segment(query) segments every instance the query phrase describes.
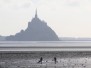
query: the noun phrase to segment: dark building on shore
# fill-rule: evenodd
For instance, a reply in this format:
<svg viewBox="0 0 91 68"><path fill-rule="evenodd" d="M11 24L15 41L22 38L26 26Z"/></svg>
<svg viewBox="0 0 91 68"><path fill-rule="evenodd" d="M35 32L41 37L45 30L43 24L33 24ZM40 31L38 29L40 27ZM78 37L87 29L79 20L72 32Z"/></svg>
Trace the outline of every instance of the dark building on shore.
<svg viewBox="0 0 91 68"><path fill-rule="evenodd" d="M14 34L16 35L7 36L6 39L8 41L59 41L59 39L55 32L48 26L46 22L40 20L37 15L37 10L34 18L33 18L31 22L28 23L28 26L26 30L24 30L26 31L22 30L18 33Z"/></svg>

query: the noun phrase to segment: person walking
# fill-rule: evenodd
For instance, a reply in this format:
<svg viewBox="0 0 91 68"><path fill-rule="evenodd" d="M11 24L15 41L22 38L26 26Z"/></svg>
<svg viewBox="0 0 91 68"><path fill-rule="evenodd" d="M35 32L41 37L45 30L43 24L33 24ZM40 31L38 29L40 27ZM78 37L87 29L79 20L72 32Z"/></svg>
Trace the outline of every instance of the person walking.
<svg viewBox="0 0 91 68"><path fill-rule="evenodd" d="M42 56L38 62L39 63L43 64L42 63L43 59Z"/></svg>
<svg viewBox="0 0 91 68"><path fill-rule="evenodd" d="M57 61L57 58L55 56L54 58L54 62L56 65Z"/></svg>

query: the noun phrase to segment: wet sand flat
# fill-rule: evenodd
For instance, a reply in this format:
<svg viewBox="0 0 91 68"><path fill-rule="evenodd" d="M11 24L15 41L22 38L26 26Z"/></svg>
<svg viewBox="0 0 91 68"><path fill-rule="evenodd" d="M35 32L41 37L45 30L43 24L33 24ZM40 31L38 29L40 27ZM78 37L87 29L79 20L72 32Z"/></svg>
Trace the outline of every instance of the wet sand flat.
<svg viewBox="0 0 91 68"><path fill-rule="evenodd" d="M38 51L40 52L0 52L0 67L3 68L90 68L91 66L91 52L56 52L58 51L51 52L47 51L49 52L42 52ZM43 59L42 63L38 63L38 62L40 59L41 56ZM54 57L58 58L57 59L57 63L55 65Z"/></svg>

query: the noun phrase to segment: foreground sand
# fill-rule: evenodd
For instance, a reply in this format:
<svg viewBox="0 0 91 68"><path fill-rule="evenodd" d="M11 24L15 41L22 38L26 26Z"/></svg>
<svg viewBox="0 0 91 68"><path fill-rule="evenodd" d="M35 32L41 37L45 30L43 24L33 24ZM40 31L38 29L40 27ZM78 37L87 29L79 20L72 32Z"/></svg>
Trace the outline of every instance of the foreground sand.
<svg viewBox="0 0 91 68"><path fill-rule="evenodd" d="M91 68L91 53L89 52L0 52L0 68ZM39 61L40 57L43 57L43 61L41 65L41 63L36 63ZM57 62L55 65L54 60L54 59L52 58L56 57L57 58Z"/></svg>

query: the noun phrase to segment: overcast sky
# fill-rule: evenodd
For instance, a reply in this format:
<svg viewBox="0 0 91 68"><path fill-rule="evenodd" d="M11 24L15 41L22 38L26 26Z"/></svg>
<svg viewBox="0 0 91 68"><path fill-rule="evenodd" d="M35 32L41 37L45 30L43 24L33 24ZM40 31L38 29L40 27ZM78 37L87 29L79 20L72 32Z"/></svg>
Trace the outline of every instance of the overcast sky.
<svg viewBox="0 0 91 68"><path fill-rule="evenodd" d="M21 29L26 29L28 25L28 22L34 17L36 8L37 8L39 18L44 21L47 22L48 26L50 26L56 33L59 37L91 37L91 0L0 0L0 35L6 36L9 35L14 35L15 33L20 32Z"/></svg>

